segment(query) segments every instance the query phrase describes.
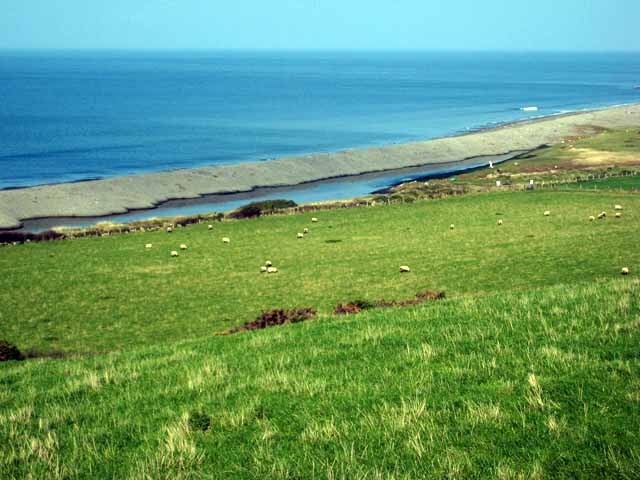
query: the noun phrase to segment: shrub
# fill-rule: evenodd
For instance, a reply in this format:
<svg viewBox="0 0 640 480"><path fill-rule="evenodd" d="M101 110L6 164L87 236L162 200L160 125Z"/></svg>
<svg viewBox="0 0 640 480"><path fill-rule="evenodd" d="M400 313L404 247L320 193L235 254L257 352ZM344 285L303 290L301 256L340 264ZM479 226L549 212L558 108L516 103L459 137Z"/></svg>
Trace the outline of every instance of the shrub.
<svg viewBox="0 0 640 480"><path fill-rule="evenodd" d="M268 200L250 203L228 214L229 218L239 219L248 218L252 218L267 214L273 213L279 210L295 207L298 205L294 201L281 199L275 199L273 200Z"/></svg>

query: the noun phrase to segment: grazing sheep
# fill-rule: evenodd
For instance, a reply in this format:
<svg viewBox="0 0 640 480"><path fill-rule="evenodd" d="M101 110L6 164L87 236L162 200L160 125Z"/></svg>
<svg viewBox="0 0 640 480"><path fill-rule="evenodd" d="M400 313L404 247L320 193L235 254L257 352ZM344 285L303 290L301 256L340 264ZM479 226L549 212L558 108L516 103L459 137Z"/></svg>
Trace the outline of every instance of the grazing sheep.
<svg viewBox="0 0 640 480"><path fill-rule="evenodd" d="M304 234L302 233L297 233L297 238L300 239L304 237Z"/></svg>
<svg viewBox="0 0 640 480"><path fill-rule="evenodd" d="M262 266L261 268L260 266L260 270L262 273L266 273L268 268L266 266Z"/></svg>
<svg viewBox="0 0 640 480"><path fill-rule="evenodd" d="M318 218L314 217L310 220L314 223L318 222Z"/></svg>
<svg viewBox="0 0 640 480"><path fill-rule="evenodd" d="M501 182L500 180L496 180L496 187L501 187Z"/></svg>
<svg viewBox="0 0 640 480"><path fill-rule="evenodd" d="M621 218L622 214L620 212L616 212L615 214L615 218Z"/></svg>
<svg viewBox="0 0 640 480"><path fill-rule="evenodd" d="M308 228L304 228L303 231L304 234L308 234L309 233L309 229Z"/></svg>
<svg viewBox="0 0 640 480"><path fill-rule="evenodd" d="M452 223L449 228L451 229L449 230L453 230L455 227L454 223L453 225Z"/></svg>
<svg viewBox="0 0 640 480"><path fill-rule="evenodd" d="M615 205L614 208L616 210L623 210L623 207L620 205Z"/></svg>
<svg viewBox="0 0 640 480"><path fill-rule="evenodd" d="M168 233L172 233L173 232L173 228L169 226L169 227L166 228L166 232Z"/></svg>
<svg viewBox="0 0 640 480"><path fill-rule="evenodd" d="M499 226L503 225L503 220L501 219L499 219L497 223Z"/></svg>
<svg viewBox="0 0 640 480"><path fill-rule="evenodd" d="M597 217L598 219L602 219L606 218L606 211L605 213L604 211L599 214L598 215Z"/></svg>
<svg viewBox="0 0 640 480"><path fill-rule="evenodd" d="M170 257L178 257L179 255L177 251L171 251L170 255L172 256Z"/></svg>
<svg viewBox="0 0 640 480"><path fill-rule="evenodd" d="M268 259L265 263L266 268L267 267L269 267L273 266L272 262L269 260Z"/></svg>
<svg viewBox="0 0 640 480"><path fill-rule="evenodd" d="M279 270L275 267L268 267L267 269L267 273L271 274L273 273L277 273L278 271Z"/></svg>
<svg viewBox="0 0 640 480"><path fill-rule="evenodd" d="M150 249L154 246L150 243L147 243L145 246L146 249Z"/></svg>
<svg viewBox="0 0 640 480"><path fill-rule="evenodd" d="M223 237L222 240L223 243L228 244L230 243L230 238L228 237Z"/></svg>
<svg viewBox="0 0 640 480"><path fill-rule="evenodd" d="M593 222L595 219L595 217L594 216L590 216L589 219L589 221Z"/></svg>
<svg viewBox="0 0 640 480"><path fill-rule="evenodd" d="M213 225L209 224L208 226L208 230L212 230L213 229Z"/></svg>
<svg viewBox="0 0 640 480"><path fill-rule="evenodd" d="M514 162L514 166L519 166L519 162Z"/></svg>
<svg viewBox="0 0 640 480"><path fill-rule="evenodd" d="M546 216L550 216L551 214L551 212L549 211L545 211L543 215Z"/></svg>
<svg viewBox="0 0 640 480"><path fill-rule="evenodd" d="M404 266L400 266L400 273L409 273L411 271L409 266L403 265Z"/></svg>
<svg viewBox="0 0 640 480"><path fill-rule="evenodd" d="M630 273L629 268L625 267L623 269L622 267L621 274L626 276L627 275Z"/></svg>
<svg viewBox="0 0 640 480"><path fill-rule="evenodd" d="M187 250L187 248L188 248L186 244L181 244L180 247L181 250Z"/></svg>

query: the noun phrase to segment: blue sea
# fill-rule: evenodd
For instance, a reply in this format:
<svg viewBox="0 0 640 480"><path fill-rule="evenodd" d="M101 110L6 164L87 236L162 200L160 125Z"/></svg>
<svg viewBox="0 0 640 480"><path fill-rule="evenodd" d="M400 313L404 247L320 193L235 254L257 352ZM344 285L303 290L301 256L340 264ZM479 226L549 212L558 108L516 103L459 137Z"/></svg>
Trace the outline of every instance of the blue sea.
<svg viewBox="0 0 640 480"><path fill-rule="evenodd" d="M0 189L108 177L136 173L252 161L266 161L283 156L332 151L440 137L533 117L640 101L640 60L639 54L447 53L386 52L357 53L315 52L158 52L80 51L27 52L1 51L0 56ZM535 105L536 111L521 110Z"/></svg>

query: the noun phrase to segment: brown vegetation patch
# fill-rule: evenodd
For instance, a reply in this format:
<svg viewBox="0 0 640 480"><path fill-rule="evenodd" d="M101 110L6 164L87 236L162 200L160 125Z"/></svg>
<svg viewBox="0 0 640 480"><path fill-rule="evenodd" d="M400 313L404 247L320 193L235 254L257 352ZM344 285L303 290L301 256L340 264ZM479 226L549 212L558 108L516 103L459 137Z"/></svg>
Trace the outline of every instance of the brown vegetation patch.
<svg viewBox="0 0 640 480"><path fill-rule="evenodd" d="M55 350L49 351L32 350L28 350L23 356L27 359L63 359L69 357L70 355L69 353Z"/></svg>
<svg viewBox="0 0 640 480"><path fill-rule="evenodd" d="M16 346L6 341L0 340L0 362L9 361L13 360L16 361L21 361L25 359L24 355L20 351Z"/></svg>
<svg viewBox="0 0 640 480"><path fill-rule="evenodd" d="M446 296L444 291L438 291L426 290L416 293L415 298L400 300L387 300L383 299L372 302L364 301L360 300L338 304L334 310L334 314L341 315L355 314L367 309L378 308L387 308L413 306L422 304L431 301L444 299Z"/></svg>
<svg viewBox="0 0 640 480"><path fill-rule="evenodd" d="M338 304L335 308L333 313L337 315L342 315L355 314L360 312L365 309L376 308L377 304L369 302L360 300L350 302Z"/></svg>
<svg viewBox="0 0 640 480"><path fill-rule="evenodd" d="M235 327L222 334L232 334L244 331L249 331L263 329L293 323L298 323L315 317L317 313L315 309L309 308L287 309L275 309L264 312L253 321L246 323L241 326Z"/></svg>
<svg viewBox="0 0 640 480"><path fill-rule="evenodd" d="M589 167L611 165L620 165L635 166L640 165L640 158L637 153L617 152L613 152L603 151L586 148L572 148L568 150L574 157L572 160L572 164L577 167Z"/></svg>

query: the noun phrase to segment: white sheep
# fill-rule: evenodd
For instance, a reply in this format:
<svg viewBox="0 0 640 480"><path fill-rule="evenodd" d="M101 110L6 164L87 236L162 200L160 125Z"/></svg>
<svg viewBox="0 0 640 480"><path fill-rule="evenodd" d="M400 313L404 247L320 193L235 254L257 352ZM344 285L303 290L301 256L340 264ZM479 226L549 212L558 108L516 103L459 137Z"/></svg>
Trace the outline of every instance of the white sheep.
<svg viewBox="0 0 640 480"><path fill-rule="evenodd" d="M151 243L147 243L145 246L146 249L150 249L154 247L153 246Z"/></svg>
<svg viewBox="0 0 640 480"><path fill-rule="evenodd" d="M597 218L599 219L603 219L606 218L606 214L607 215L605 211L604 211L599 214L598 214Z"/></svg>
<svg viewBox="0 0 640 480"><path fill-rule="evenodd" d="M409 266L403 265L399 267L400 273L409 273L411 271Z"/></svg>
<svg viewBox="0 0 640 480"><path fill-rule="evenodd" d="M628 267L623 267L621 271L621 274L627 276L625 275L629 275L630 271Z"/></svg>
<svg viewBox="0 0 640 480"><path fill-rule="evenodd" d="M614 208L616 210L623 210L623 207L620 205L615 205Z"/></svg>
<svg viewBox="0 0 640 480"><path fill-rule="evenodd" d="M501 219L499 219L497 223L499 226L503 225L503 220Z"/></svg>
<svg viewBox="0 0 640 480"><path fill-rule="evenodd" d="M231 241L229 237L223 237L222 240L223 243L227 244L231 243L229 242Z"/></svg>
<svg viewBox="0 0 640 480"><path fill-rule="evenodd" d="M315 223L319 221L318 218L314 217L310 220L314 223Z"/></svg>
<svg viewBox="0 0 640 480"><path fill-rule="evenodd" d="M172 233L173 232L173 228L170 226L166 228L166 232L168 233Z"/></svg>
<svg viewBox="0 0 640 480"><path fill-rule="evenodd" d="M171 251L170 255L172 256L170 257L178 257L179 255L177 251Z"/></svg>
<svg viewBox="0 0 640 480"><path fill-rule="evenodd" d="M543 215L546 216L550 216L551 214L551 212L549 211L545 211Z"/></svg>
<svg viewBox="0 0 640 480"><path fill-rule="evenodd" d="M209 224L208 226L208 230L212 230L213 229L213 225Z"/></svg>
<svg viewBox="0 0 640 480"><path fill-rule="evenodd" d="M187 250L187 248L188 248L186 244L181 244L180 246L180 250Z"/></svg>
<svg viewBox="0 0 640 480"><path fill-rule="evenodd" d="M262 273L266 273L268 268L266 266L262 266L261 268L260 266L260 270Z"/></svg>
<svg viewBox="0 0 640 480"><path fill-rule="evenodd" d="M300 239L304 237L304 234L302 233L297 233L297 238Z"/></svg>
<svg viewBox="0 0 640 480"><path fill-rule="evenodd" d="M268 259L265 263L266 268L267 267L269 267L273 266L272 262L269 260Z"/></svg>
<svg viewBox="0 0 640 480"><path fill-rule="evenodd" d="M621 218L622 216L623 215L619 212L616 212L615 214L615 218Z"/></svg>
<svg viewBox="0 0 640 480"><path fill-rule="evenodd" d="M595 217L594 216L590 216L589 218L589 222L590 220L591 222L595 221Z"/></svg>
<svg viewBox="0 0 640 480"><path fill-rule="evenodd" d="M453 225L452 223L449 228L451 229L449 230L453 230L455 227L454 223Z"/></svg>
<svg viewBox="0 0 640 480"><path fill-rule="evenodd" d="M309 232L309 228L304 228L303 231L304 234L308 234Z"/></svg>
<svg viewBox="0 0 640 480"><path fill-rule="evenodd" d="M267 269L267 273L271 274L273 273L277 273L278 271L279 270L275 267L268 267Z"/></svg>

